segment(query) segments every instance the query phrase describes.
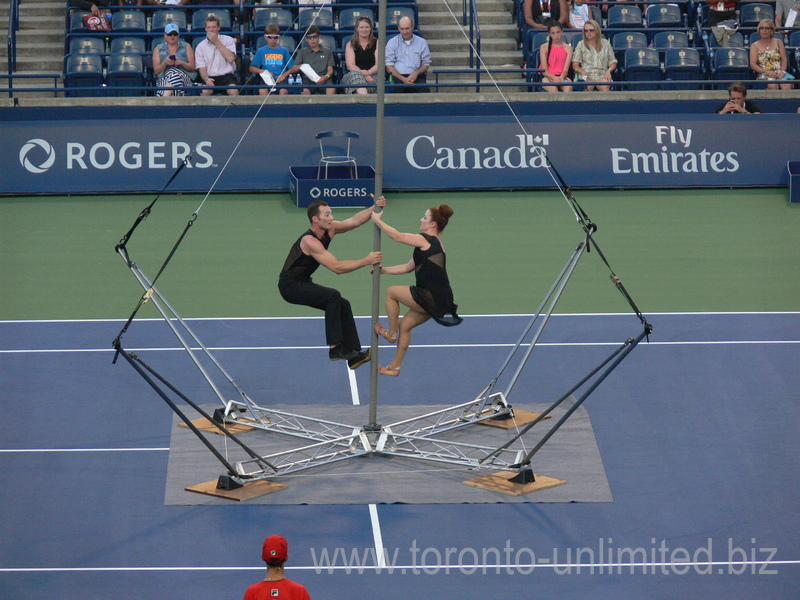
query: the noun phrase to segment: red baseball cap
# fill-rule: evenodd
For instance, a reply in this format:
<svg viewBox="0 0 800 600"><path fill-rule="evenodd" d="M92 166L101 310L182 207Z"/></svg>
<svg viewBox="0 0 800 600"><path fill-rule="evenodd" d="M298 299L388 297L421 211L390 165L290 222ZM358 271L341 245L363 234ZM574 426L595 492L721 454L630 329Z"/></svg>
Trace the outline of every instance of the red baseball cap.
<svg viewBox="0 0 800 600"><path fill-rule="evenodd" d="M279 535L273 535L265 539L262 548L262 559L269 564L275 565L285 562L288 556L288 543L286 539Z"/></svg>

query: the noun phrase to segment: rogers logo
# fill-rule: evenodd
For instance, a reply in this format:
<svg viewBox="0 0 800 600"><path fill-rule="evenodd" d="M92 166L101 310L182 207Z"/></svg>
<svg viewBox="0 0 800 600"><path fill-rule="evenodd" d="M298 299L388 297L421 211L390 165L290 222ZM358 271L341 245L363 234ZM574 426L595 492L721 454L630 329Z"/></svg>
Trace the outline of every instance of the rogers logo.
<svg viewBox="0 0 800 600"><path fill-rule="evenodd" d="M35 174L40 174L46 172L55 162L55 152L52 146L47 141L37 138L30 140L23 145L20 151L19 157L21 165L28 171ZM41 149L45 155L44 160L37 165L29 159L29 154L37 148ZM36 150L34 154L34 158L40 153Z"/></svg>

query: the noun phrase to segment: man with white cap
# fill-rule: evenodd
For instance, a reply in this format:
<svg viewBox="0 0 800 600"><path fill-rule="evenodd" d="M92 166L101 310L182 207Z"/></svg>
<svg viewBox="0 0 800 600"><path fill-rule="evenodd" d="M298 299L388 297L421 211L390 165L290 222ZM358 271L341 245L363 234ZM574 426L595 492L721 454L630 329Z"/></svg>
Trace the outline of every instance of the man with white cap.
<svg viewBox="0 0 800 600"><path fill-rule="evenodd" d="M271 600L275 598L282 600L311 600L305 586L287 579L284 572L284 564L288 557L288 541L280 535L273 535L266 538L262 547L262 558L267 564L267 574L264 580L248 587L244 596L244 600Z"/></svg>

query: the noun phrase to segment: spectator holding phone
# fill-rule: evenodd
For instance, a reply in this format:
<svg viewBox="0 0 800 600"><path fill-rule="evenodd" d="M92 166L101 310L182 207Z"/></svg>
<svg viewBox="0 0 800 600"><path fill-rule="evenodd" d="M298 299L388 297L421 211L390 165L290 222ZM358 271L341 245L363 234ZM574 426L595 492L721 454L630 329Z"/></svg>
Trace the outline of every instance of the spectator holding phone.
<svg viewBox="0 0 800 600"><path fill-rule="evenodd" d="M163 89L167 88L185 88L193 84L190 73L195 71L195 59L192 46L180 38L180 31L178 26L172 22L165 26L164 33L164 41L158 44L153 51L153 69L156 76L156 88L162 88L156 91L156 96L185 96L185 89Z"/></svg>
<svg viewBox="0 0 800 600"><path fill-rule="evenodd" d="M715 112L718 114L746 114L761 113L760 109L756 103L747 99L747 88L742 82L735 82L728 88L729 96L729 100L719 106Z"/></svg>

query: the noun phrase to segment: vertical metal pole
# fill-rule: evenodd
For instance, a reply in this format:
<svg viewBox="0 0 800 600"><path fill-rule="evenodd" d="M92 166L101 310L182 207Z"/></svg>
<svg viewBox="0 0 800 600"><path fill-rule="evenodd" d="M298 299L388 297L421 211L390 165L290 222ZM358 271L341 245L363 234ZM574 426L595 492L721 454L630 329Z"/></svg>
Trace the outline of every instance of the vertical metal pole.
<svg viewBox="0 0 800 600"><path fill-rule="evenodd" d="M385 70L386 18L387 7L386 0L380 0L378 16L378 70L376 74L377 92L376 104L375 175L375 198L381 197L382 192L384 153L384 124ZM380 309L380 269L375 269L373 273L372 286L372 314L370 334L371 338L370 389L369 422L364 428L368 431L380 431L380 426L377 422L378 352L378 337L375 331ZM373 251L381 251L381 231L379 227L374 226Z"/></svg>

